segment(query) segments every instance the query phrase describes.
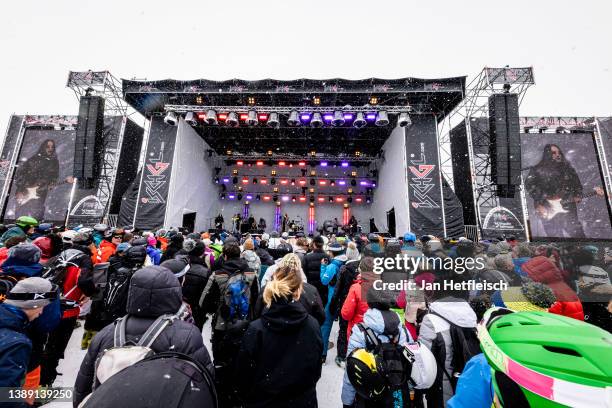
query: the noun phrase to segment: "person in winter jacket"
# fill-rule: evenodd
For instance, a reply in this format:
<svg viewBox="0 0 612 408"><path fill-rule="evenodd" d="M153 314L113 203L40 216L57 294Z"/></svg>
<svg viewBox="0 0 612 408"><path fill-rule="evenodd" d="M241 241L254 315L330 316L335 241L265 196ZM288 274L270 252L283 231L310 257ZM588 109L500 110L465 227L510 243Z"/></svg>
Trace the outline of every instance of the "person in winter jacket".
<svg viewBox="0 0 612 408"><path fill-rule="evenodd" d="M38 222L36 219L29 216L20 216L15 222L15 226L11 228L4 232L0 238L0 245L4 245L5 242L10 238L16 236L24 237L27 239L34 231L36 226L38 226Z"/></svg>
<svg viewBox="0 0 612 408"><path fill-rule="evenodd" d="M287 242L288 234L283 233L283 238L279 237L278 232L274 231L270 234L270 239L268 242L268 251L274 259L278 259L283 258L286 254L294 252L292 246Z"/></svg>
<svg viewBox="0 0 612 408"><path fill-rule="evenodd" d="M43 270L43 266L39 263L41 255L41 250L35 245L23 242L11 247L8 252L8 256L6 260L2 265L2 274L16 277L19 279L36 276L42 276Z"/></svg>
<svg viewBox="0 0 612 408"><path fill-rule="evenodd" d="M227 303L226 294L230 280L240 278L248 288L244 294L247 298L248 308L247 322L253 319L254 308L259 294L259 287L256 274L249 267L246 261L240 257L240 249L236 241L233 240L224 244L223 249L223 262L218 270L214 271L204 290L202 306L206 314L213 314L212 323L212 335L211 342L217 380L217 389L222 406L233 406L230 404L237 404L237 392L232 375L241 340L246 328L242 319L237 323L231 320L231 311Z"/></svg>
<svg viewBox="0 0 612 408"><path fill-rule="evenodd" d="M430 304L429 313L424 316L419 330L419 342L431 350L439 364L448 373L453 373L452 361L453 355L453 344L450 332L450 322L460 327L467 328L476 328L477 323L475 314L467 301L462 298L455 297L457 292L446 292L442 290L433 293L438 298ZM452 386L447 376L443 374L443 370L438 370L436 381L432 387L427 393L427 399L428 407L443 407L453 394Z"/></svg>
<svg viewBox="0 0 612 408"><path fill-rule="evenodd" d="M299 258L302 265L302 270L306 269L305 268L305 257L308 252L309 246L307 238L303 237L301 237L296 240L294 251L294 252L298 257Z"/></svg>
<svg viewBox="0 0 612 408"><path fill-rule="evenodd" d="M101 243L104 239L106 233L109 227L105 224L100 223L95 225L94 224L93 230L91 236L93 243L96 247L97 248L99 248Z"/></svg>
<svg viewBox="0 0 612 408"><path fill-rule="evenodd" d="M80 313L80 306L91 296L97 292L93 280L93 273L92 252L90 248L92 243L91 238L88 234L76 233L72 239L70 247L62 252L59 257L69 262L65 269L66 273L60 288L63 298L74 302L74 306L65 309L58 327L50 335L42 358L41 385L51 386L58 374L56 370L60 359L64 358L64 353L76 324L77 319Z"/></svg>
<svg viewBox="0 0 612 408"><path fill-rule="evenodd" d="M179 255L173 260L166 261L162 264L169 261L184 260L189 266L182 281L183 295L185 300L190 306L195 325L201 330L205 321L205 314L203 309L200 305L200 299L210 277L211 273L207 267L202 257L204 254L204 245L200 240L196 241L192 239L185 239L183 248L187 251L187 255Z"/></svg>
<svg viewBox="0 0 612 408"><path fill-rule="evenodd" d="M324 348L322 358L322 362L325 363L327 352L329 345L329 338L333 322L336 318L337 314L329 308L331 299L333 296L338 274L340 267L344 265L347 259L346 255L344 253L344 248L339 244L332 244L328 248L333 259L329 262L326 257L321 259L320 274L320 278L321 284L326 285L328 289L328 298L323 300L326 305L326 318L325 322L321 328L322 337L324 342Z"/></svg>
<svg viewBox="0 0 612 408"><path fill-rule="evenodd" d="M349 292L350 288L358 274L357 270L359 266L359 253L354 242L348 242L346 252L347 262L340 268L334 293L330 302L330 311L339 317L339 328L337 342L337 356L335 360L336 364L341 367L346 358L347 342L349 335L348 336L349 321L341 316L341 310Z"/></svg>
<svg viewBox="0 0 612 408"><path fill-rule="evenodd" d="M389 292L374 289L372 286L367 292L366 296L369 309L365 312L362 323L364 327L370 328L382 343L388 343L393 337L398 339L398 344L402 345L412 341L407 335L399 317L396 313L389 309L393 302ZM349 380L346 370L343 379L341 395L342 404L346 407L361 406L357 405L359 397L356 393L355 389ZM366 340L364 332L357 327L359 326L354 326L351 333L347 351L349 356L355 349L367 347ZM394 404L395 402L384 406L404 406ZM404 398L408 398L408 395L403 395Z"/></svg>
<svg viewBox="0 0 612 408"><path fill-rule="evenodd" d="M283 267L276 272L275 279L267 284L263 296L266 306L260 319L251 322L243 338L238 357L236 371L238 385L245 408L266 408L283 407L308 408L317 406L316 384L321 375L321 366L319 357L322 353L323 345L317 320L308 314L299 300L302 294L303 282L301 273L295 268Z"/></svg>
<svg viewBox="0 0 612 408"><path fill-rule="evenodd" d="M176 254L182 249L184 238L182 234L174 232L169 239L170 239L169 243L163 255L159 261L162 262L169 259L173 259Z"/></svg>
<svg viewBox="0 0 612 408"><path fill-rule="evenodd" d="M314 238L312 242L312 251L304 256L304 272L309 283L316 287L322 300L326 305L328 297L328 291L327 286L322 284L320 276L321 266L321 260L325 258L329 261L329 257L323 249L325 244L323 237L319 235Z"/></svg>
<svg viewBox="0 0 612 408"><path fill-rule="evenodd" d="M423 252L415 246L416 242L416 235L410 232L406 232L403 237L403 244L401 248L401 253L411 257L423 257Z"/></svg>
<svg viewBox="0 0 612 408"><path fill-rule="evenodd" d="M537 256L522 265L522 271L528 275L533 280L545 284L552 290L557 300L549 309L549 312L559 314L580 320L584 320L584 313L581 301L571 287L564 281L562 273L559 269L553 257Z"/></svg>
<svg viewBox="0 0 612 408"><path fill-rule="evenodd" d="M314 286L307 283L305 275L301 269L299 259L296 254L288 254L267 270L272 270L270 276L267 275L268 271L266 271L266 279L262 281L262 288L264 288L268 282L274 279L277 272L282 269L294 269L302 276L303 284L303 289L299 300L310 315L316 319L321 326L325 320L325 310L317 290ZM264 308L263 295L261 292L255 306L254 318L260 318Z"/></svg>
<svg viewBox="0 0 612 408"><path fill-rule="evenodd" d="M182 304L182 293L180 284L175 276L166 268L159 266L148 266L136 272L133 276L130 283L127 307L126 341L136 341L159 316L166 314L176 314ZM180 320L175 320L172 324L166 327L152 344L151 348L157 353L169 350L186 354L198 361L214 376L214 369L200 332L195 326ZM106 349L113 347L115 324L111 324L102 329L93 339L86 355L81 364L75 384L73 406L77 407L81 402L92 390L95 379L96 362Z"/></svg>
<svg viewBox="0 0 612 408"><path fill-rule="evenodd" d="M261 268L261 261L259 257L254 250L254 245L252 239L249 238L244 242L243 249L244 247L241 257L247 261L247 263L251 269L258 274Z"/></svg>
<svg viewBox="0 0 612 408"><path fill-rule="evenodd" d="M112 235L111 235L100 242L98 250L100 254L101 262L108 262L111 257L115 254L117 246L123 242L123 230L119 230L112 231Z"/></svg>
<svg viewBox="0 0 612 408"><path fill-rule="evenodd" d="M0 267L1 267L8 257L9 253L9 249L18 244L26 241L26 237L24 236L15 236L8 239L4 242L4 246L0 249Z"/></svg>
<svg viewBox="0 0 612 408"><path fill-rule="evenodd" d="M17 388L23 385L30 360L33 345L28 335L28 326L43 313L43 309L50 303L50 298L55 295L51 284L48 280L38 277L31 277L19 281L9 292L5 301L0 304L0 387L8 387ZM19 406L19 404L4 404L1 406Z"/></svg>
<svg viewBox="0 0 612 408"><path fill-rule="evenodd" d="M341 315L344 320L348 322L347 331L347 339L350 339L353 327L357 324L363 322L363 317L368 308L368 303L362 296L363 293L367 293L367 289L377 277L373 272L374 263L372 257L364 257L359 263L359 267L354 282L351 286L347 296L341 308Z"/></svg>
<svg viewBox="0 0 612 408"><path fill-rule="evenodd" d="M491 377L491 368L482 352L468 360L459 378L454 396L448 400L447 408L489 408L493 406L493 397L495 394Z"/></svg>
<svg viewBox="0 0 612 408"><path fill-rule="evenodd" d="M157 241L153 235L149 235L147 238L147 254L153 265L159 265L161 262L162 255L161 251L157 247Z"/></svg>

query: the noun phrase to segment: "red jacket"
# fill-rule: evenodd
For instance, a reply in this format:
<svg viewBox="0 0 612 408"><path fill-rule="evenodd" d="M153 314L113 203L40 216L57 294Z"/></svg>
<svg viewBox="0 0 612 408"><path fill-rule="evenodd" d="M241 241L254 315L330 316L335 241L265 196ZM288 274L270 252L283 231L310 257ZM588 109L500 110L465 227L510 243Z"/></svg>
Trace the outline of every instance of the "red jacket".
<svg viewBox="0 0 612 408"><path fill-rule="evenodd" d="M362 299L362 286L360 280L352 284L349 290L349 292L343 305L341 311L342 318L348 322L347 333L347 339L349 339L354 325L363 322L364 314L368 309L368 305L366 301Z"/></svg>
<svg viewBox="0 0 612 408"><path fill-rule="evenodd" d="M9 249L5 247L1 247L3 248L0 248L0 267L8 257L8 251Z"/></svg>
<svg viewBox="0 0 612 408"><path fill-rule="evenodd" d="M581 302L574 290L564 281L562 272L559 269L550 259L544 256L536 256L522 265L521 269L533 280L547 285L553 292L557 300L549 309L549 312L562 315L580 320L584 320L584 314Z"/></svg>

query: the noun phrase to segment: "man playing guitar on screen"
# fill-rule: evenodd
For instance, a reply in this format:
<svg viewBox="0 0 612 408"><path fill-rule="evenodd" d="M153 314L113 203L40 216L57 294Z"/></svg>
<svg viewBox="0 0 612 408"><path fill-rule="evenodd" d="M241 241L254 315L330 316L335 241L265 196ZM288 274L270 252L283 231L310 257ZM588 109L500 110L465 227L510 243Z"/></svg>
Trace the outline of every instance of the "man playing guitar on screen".
<svg viewBox="0 0 612 408"><path fill-rule="evenodd" d="M548 237L559 237L584 238L585 234L577 212L577 204L584 199L595 195L603 196L605 192L599 187L594 189L592 193L583 194L583 188L577 173L570 163L566 160L564 154L558 146L553 144L546 144L540 162L531 169L525 181L525 188L533 200L536 213L541 222Z"/></svg>

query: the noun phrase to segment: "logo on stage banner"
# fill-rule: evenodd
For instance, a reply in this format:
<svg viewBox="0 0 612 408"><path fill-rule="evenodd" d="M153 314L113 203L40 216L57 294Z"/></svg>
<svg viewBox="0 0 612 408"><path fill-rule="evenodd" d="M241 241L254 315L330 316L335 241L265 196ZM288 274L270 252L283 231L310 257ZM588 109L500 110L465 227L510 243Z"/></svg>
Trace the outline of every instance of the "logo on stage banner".
<svg viewBox="0 0 612 408"><path fill-rule="evenodd" d="M435 185L433 176L436 174L435 169L436 165L428 163L425 153L425 148L424 143L420 143L420 158L417 160L410 160L411 165L408 167L411 174L409 174L410 181L409 185L413 190L414 197L413 198L411 204L414 208L440 208L439 205L431 195Z"/></svg>
<svg viewBox="0 0 612 408"><path fill-rule="evenodd" d="M524 227L515 214L506 207L498 206L490 210L485 217L483 224L483 229L487 230L504 231L520 231L524 230Z"/></svg>
<svg viewBox="0 0 612 408"><path fill-rule="evenodd" d="M162 142L161 150L158 157L150 159L149 162L146 166L145 181L144 179L145 189L145 196L140 199L142 203L157 204L166 203L165 199L160 192L165 190L165 186L167 182L167 174L164 174L171 164L163 161L163 157L164 143Z"/></svg>

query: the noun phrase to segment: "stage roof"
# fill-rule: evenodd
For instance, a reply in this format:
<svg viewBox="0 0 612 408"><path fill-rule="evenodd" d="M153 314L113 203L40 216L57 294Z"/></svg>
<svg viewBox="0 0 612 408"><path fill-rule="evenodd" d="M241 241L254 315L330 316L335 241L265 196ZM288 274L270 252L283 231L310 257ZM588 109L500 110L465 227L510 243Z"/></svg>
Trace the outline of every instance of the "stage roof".
<svg viewBox="0 0 612 408"><path fill-rule="evenodd" d="M155 81L141 80L122 80L124 100L145 116L160 115L170 108L179 112L204 110L217 107L236 108L273 111L272 107L292 107L305 111L314 107L313 101L316 96L319 100L318 108L329 107L329 111L362 108L401 110L409 107L411 114L433 114L439 121L464 98L466 77L423 79L410 77L397 79L372 78L359 80L335 79L317 80L313 79L281 80L267 79L252 81L238 79L215 81L205 79L185 81L167 79ZM271 129L264 126L231 128L222 126L197 125L195 129L219 155L224 155L227 150L249 154L271 150L276 153L304 155L313 150L328 155L340 154L338 149L349 151L359 149L365 156L376 156L397 122L396 115L390 115L391 125L382 127L370 126L359 129L350 127L313 129L306 126L295 128L282 126L278 129ZM379 101L375 106L370 104L370 97L376 97Z"/></svg>

